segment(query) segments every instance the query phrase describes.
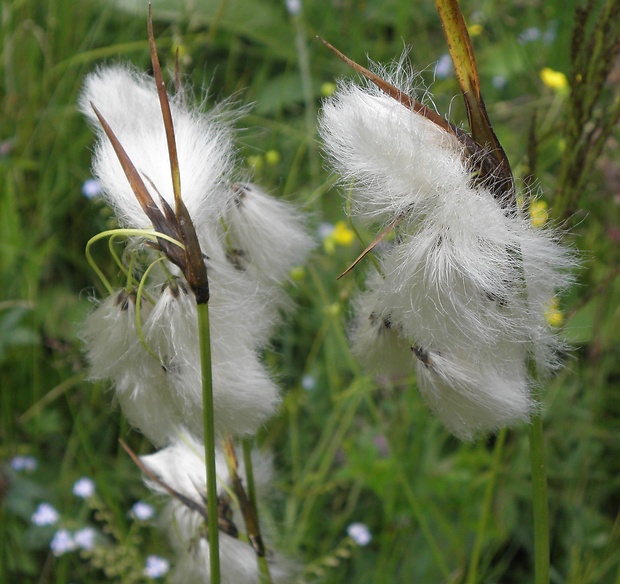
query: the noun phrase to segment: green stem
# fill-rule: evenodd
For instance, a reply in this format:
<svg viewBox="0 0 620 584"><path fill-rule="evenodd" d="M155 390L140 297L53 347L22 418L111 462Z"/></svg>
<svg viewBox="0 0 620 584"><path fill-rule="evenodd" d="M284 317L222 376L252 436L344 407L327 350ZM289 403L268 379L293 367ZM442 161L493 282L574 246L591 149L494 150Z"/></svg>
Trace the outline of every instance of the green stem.
<svg viewBox="0 0 620 584"><path fill-rule="evenodd" d="M482 546L485 539L486 529L491 511L496 482L500 471L503 449L507 433L507 431L504 427L499 433L495 444L491 472L485 491L482 511L477 529L476 537L469 565L466 584L475 584L478 577L478 567L482 550Z"/></svg>
<svg viewBox="0 0 620 584"><path fill-rule="evenodd" d="M218 502L216 478L214 415L209 319L208 303L197 304L201 362L203 405L204 436L207 494L208 531L210 566L210 584L220 584L219 532L218 525Z"/></svg>
<svg viewBox="0 0 620 584"><path fill-rule="evenodd" d="M247 438L242 440L242 446L247 488L248 499L256 517L256 522L258 527L259 522L256 492L251 454L252 450L252 440ZM261 584L272 584L272 581L266 556L267 555L257 556L257 558Z"/></svg>
<svg viewBox="0 0 620 584"><path fill-rule="evenodd" d="M534 539L535 565L535 584L548 584L550 575L550 555L548 501L546 468L545 459L542 416L540 413L532 418L529 433L531 469L532 474Z"/></svg>

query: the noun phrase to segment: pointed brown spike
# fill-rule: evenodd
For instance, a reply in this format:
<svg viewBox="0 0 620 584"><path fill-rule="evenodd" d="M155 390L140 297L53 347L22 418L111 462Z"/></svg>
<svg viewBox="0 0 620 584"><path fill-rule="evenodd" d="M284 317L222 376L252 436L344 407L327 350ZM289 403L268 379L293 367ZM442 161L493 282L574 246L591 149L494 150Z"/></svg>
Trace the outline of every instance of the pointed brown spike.
<svg viewBox="0 0 620 584"><path fill-rule="evenodd" d="M92 102L90 103L103 129L111 143L130 185L130 186L142 208L156 231L174 238L178 237L175 227L171 227L151 196L138 171L113 131L103 116ZM160 248L170 260L182 269L185 263L185 254L181 248L163 239L157 238Z"/></svg>
<svg viewBox="0 0 620 584"><path fill-rule="evenodd" d="M171 487L154 473L150 471L128 445L120 438L119 443L142 473L161 487L171 496L175 498L191 510L199 514L207 523L207 511L205 507ZM232 521L223 517L218 517L218 529L234 537L238 537L238 532L236 527Z"/></svg>
<svg viewBox="0 0 620 584"><path fill-rule="evenodd" d="M156 192L159 197L160 204L166 219L170 228L175 231L174 238L180 241L184 241L182 235L179 229L176 216L173 210L165 199L161 194L151 179L146 175L144 175L146 179L149 183L152 189Z"/></svg>
<svg viewBox="0 0 620 584"><path fill-rule="evenodd" d="M180 176L178 158L171 111L168 97L155 44L152 19L152 8L149 2L148 13L148 35L152 65L166 134L172 178L175 203L181 198Z"/></svg>
<svg viewBox="0 0 620 584"><path fill-rule="evenodd" d="M261 557L265 557L265 547L260 533L257 513L251 503L240 478L238 474L238 462L231 437L228 437L222 440L222 445L225 455L232 487L235 494L245 522L248 537L257 556Z"/></svg>
<svg viewBox="0 0 620 584"><path fill-rule="evenodd" d="M348 65L357 72L373 83L388 95L409 109L425 117L446 131L458 136L459 129L454 126L442 117L413 98L400 90L368 69L360 65L345 55L324 39L319 36L316 36L322 43Z"/></svg>
<svg viewBox="0 0 620 584"><path fill-rule="evenodd" d="M210 294L206 266L196 231L188 211L182 199L180 197L177 202L176 211L177 222L185 247L186 268L184 274L188 284L194 293L197 304L206 304L209 300Z"/></svg>
<svg viewBox="0 0 620 584"><path fill-rule="evenodd" d="M489 178L488 186L497 195L501 196L506 195L514 197L514 184L509 162L505 153L492 128L482 96L478 71L467 27L457 0L435 0L466 107L471 134L475 142L495 159L495 166L488 163L480 166L483 173L482 179Z"/></svg>
<svg viewBox="0 0 620 584"><path fill-rule="evenodd" d="M401 215L393 221L380 233L374 239L345 271L336 278L338 280L344 277L356 267L364 258L398 225L404 216Z"/></svg>
<svg viewBox="0 0 620 584"><path fill-rule="evenodd" d="M198 304L206 304L209 299L209 288L206 268L196 231L188 211L181 197L180 171L173 123L170 105L157 54L153 30L151 5L149 3L148 24L148 33L151 58L166 135L168 148L175 203L175 213L178 230L185 246L184 276L195 295Z"/></svg>

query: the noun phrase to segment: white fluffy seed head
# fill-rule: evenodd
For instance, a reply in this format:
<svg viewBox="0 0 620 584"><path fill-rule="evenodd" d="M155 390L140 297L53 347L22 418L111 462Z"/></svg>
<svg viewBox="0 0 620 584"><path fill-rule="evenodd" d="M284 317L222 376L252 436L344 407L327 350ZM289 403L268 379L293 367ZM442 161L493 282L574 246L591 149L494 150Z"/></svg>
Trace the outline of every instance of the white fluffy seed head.
<svg viewBox="0 0 620 584"><path fill-rule="evenodd" d="M297 265L304 263L309 252L315 246L315 242L306 232L302 215L290 204L268 195L259 186L248 183L238 183L232 187L235 194L232 204L227 208L224 219L228 227L227 235L230 247L236 253L241 267L251 272L254 279L271 283L280 283L287 278L291 269Z"/></svg>
<svg viewBox="0 0 620 584"><path fill-rule="evenodd" d="M162 525L167 532L170 542L177 554L177 560L172 577L174 582L186 584L197 584L210 581L209 545L204 535L204 517L173 498L168 504L162 517ZM181 429L170 446L154 454L140 457L145 466L160 479L181 494L204 506L206 495L206 479L204 457L204 447ZM242 583L256 584L260 582L256 553L248 543L220 532L221 583L234 584ZM254 478L259 500L264 500L274 473L270 457L255 452L252 457ZM218 496L227 498L227 489L231 488L229 472L223 452L216 448L216 470L218 481ZM273 580L283 584L290 581L292 564L288 563L277 555L270 554L268 559ZM242 532L244 523L239 509L232 504L232 522ZM168 494L162 486L149 479L145 479L148 486L157 492ZM239 466L238 473L243 483L247 484L242 457L238 457Z"/></svg>
<svg viewBox="0 0 620 584"><path fill-rule="evenodd" d="M229 306L230 298L223 293L213 295L213 318L211 322L211 349L213 384L213 401L216 431L223 434L250 435L256 432L259 426L275 413L280 401L278 388L259 359L254 345L243 344L242 338L233 336L235 331L244 329L243 317L251 318L242 306ZM174 290L166 286L144 326L146 341L166 366L168 388L185 425L197 436L202 436L202 383L200 363L200 346L198 334L196 308L193 296L181 287ZM246 298L251 302L253 295Z"/></svg>
<svg viewBox="0 0 620 584"><path fill-rule="evenodd" d="M135 166L141 174L155 201L159 200L158 191L174 209L171 173L164 125L154 79L127 66L115 65L100 68L87 77L79 101L80 110L95 125L99 136L94 155L93 170L103 189L105 197L114 209L121 224L130 227L143 228L151 225L130 187L111 144L100 127L91 104L95 105L109 124ZM207 226L214 227L228 203L229 191L223 185L232 176L234 152L231 131L218 114L207 114L186 106L179 97L170 97L177 147L183 199L191 217L198 230ZM157 193L150 184L156 185Z"/></svg>
<svg viewBox="0 0 620 584"><path fill-rule="evenodd" d="M379 258L382 277L370 276L367 290L358 302L352 336L355 351L372 370L386 369L400 376L407 362L405 346L415 348L419 386L432 408L454 434L464 439L527 419L532 409L526 363L530 358L542 375L557 368L563 346L545 317L554 296L571 282L570 271L575 265L574 255L559 243L559 235L551 228L535 229L524 211L496 198L487 185L474 183L474 163L466 157L463 145L454 136L398 103L370 84L361 87L343 82L336 94L323 105L321 131L329 159L341 176L354 217L384 224L397 223L394 242ZM414 98L411 74L399 63L396 67L378 73ZM425 362L424 356L431 356L432 366Z"/></svg>
<svg viewBox="0 0 620 584"><path fill-rule="evenodd" d="M148 353L140 341L136 330L135 309L135 297L122 290L104 300L89 314L83 325L82 334L92 380L111 380L115 391L115 397L129 423L143 433L156 445L166 444L182 421L182 413L177 406L168 386L168 377L160 362ZM148 315L148 304L145 309Z"/></svg>
<svg viewBox="0 0 620 584"><path fill-rule="evenodd" d="M507 343L502 347L497 346L485 351L479 349L459 355L434 351L420 351L416 367L418 387L428 404L444 424L454 435L463 440L470 440L480 434L487 434L506 426L513 426L527 421L535 406L530 396L530 382L527 374L524 348L515 343Z"/></svg>
<svg viewBox="0 0 620 584"><path fill-rule="evenodd" d="M411 374L413 363L413 356L410 343L402 336L402 324L396 320L386 307L383 297L382 280L378 273L372 270L367 283L367 291L359 294L353 301L354 319L350 334L350 339L353 352L358 359L364 363L364 367L370 372L398 377L405 377Z"/></svg>
<svg viewBox="0 0 620 584"><path fill-rule="evenodd" d="M341 182L351 199L353 213L360 218L388 223L401 214L423 213L447 192L458 190L467 180L467 170L462 159L462 149L456 138L373 87L360 88L353 84L341 84L340 90L324 103L320 119L320 130L330 162L342 177Z"/></svg>

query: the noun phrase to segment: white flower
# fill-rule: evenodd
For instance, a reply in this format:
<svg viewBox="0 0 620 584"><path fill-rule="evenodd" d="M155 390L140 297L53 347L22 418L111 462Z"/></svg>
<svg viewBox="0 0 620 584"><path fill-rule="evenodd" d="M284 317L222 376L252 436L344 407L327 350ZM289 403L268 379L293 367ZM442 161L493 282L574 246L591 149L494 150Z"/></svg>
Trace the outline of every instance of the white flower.
<svg viewBox="0 0 620 584"><path fill-rule="evenodd" d="M147 557L145 567L143 571L144 575L152 579L156 579L161 578L167 574L170 569L170 564L168 560L155 555L151 555Z"/></svg>
<svg viewBox="0 0 620 584"><path fill-rule="evenodd" d="M347 528L347 532L348 534L358 546L365 546L369 544L372 539L372 535L368 527L364 523L358 522L350 524Z"/></svg>
<svg viewBox="0 0 620 584"><path fill-rule="evenodd" d="M77 545L69 530L65 529L59 529L54 535L50 543L50 547L55 556L61 556L76 549Z"/></svg>
<svg viewBox="0 0 620 584"><path fill-rule="evenodd" d="M59 515L53 506L48 503L40 503L31 517L32 523L38 526L52 525L56 523L59 519Z"/></svg>
<svg viewBox="0 0 620 584"><path fill-rule="evenodd" d="M130 515L141 521L147 521L151 519L155 516L155 508L151 505L142 501L137 501L133 506L130 512Z"/></svg>
<svg viewBox="0 0 620 584"><path fill-rule="evenodd" d="M95 540L97 536L97 533L95 529L89 526L88 526L76 531L73 535L73 539L77 548L89 551L93 549L95 545Z"/></svg>
<svg viewBox="0 0 620 584"><path fill-rule="evenodd" d="M74 495L80 498L86 499L92 496L95 492L95 483L90 478L86 477L82 477L74 483L72 491Z"/></svg>

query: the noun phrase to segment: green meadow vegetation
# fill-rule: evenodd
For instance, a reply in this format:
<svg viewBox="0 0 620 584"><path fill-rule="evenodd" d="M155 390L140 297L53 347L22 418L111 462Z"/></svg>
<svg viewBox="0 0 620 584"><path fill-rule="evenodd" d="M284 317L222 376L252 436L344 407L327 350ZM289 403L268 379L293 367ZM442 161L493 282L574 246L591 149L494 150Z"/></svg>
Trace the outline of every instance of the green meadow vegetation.
<svg viewBox="0 0 620 584"><path fill-rule="evenodd" d="M369 376L351 354L347 340L351 297L364 281L365 263L341 280L336 279L365 247L349 234L342 193L323 159L315 122L321 98L331 92L337 79L356 75L314 38L319 34L357 62L390 62L405 50L431 92L438 111L464 127L467 119L456 78L446 65L448 51L434 3L426 0L305 1L300 14L290 14L285 3L274 0L155 0L153 8L156 41L164 70L173 71L176 49L182 74L208 106L231 96L249 111L237 121L237 144L255 181L277 196L299 204L319 242L307 265L294 271L288 288L296 303L264 356L283 390L282 410L256 437L256 447L274 451L278 489L261 506L261 518L276 548L299 565L299 575L307 582L371 584L414 583L520 584L533 581L532 495L527 427L517 427L471 443L459 443L434 417L418 393L414 376L397 381ZM138 454L153 452L152 446L123 420L107 384L89 382L79 334L81 321L104 291L83 254L89 238L116 223L101 199L84 196L94 137L75 105L85 75L101 63L130 61L145 71L151 70L146 28L146 1L15 0L2 2L0 32L0 583L42 583L151 582L143 570L147 557L174 558L156 523L162 501L144 487L140 471L117 442L121 437ZM581 252L577 283L560 302L553 317L571 344L565 368L541 388L550 500L551 580L554 584L620 584L620 131L620 6L614 1L517 0L501 2L463 0L489 116L519 183L543 192L538 212L571 228L566 240ZM96 531L96 546L54 555L49 542L61 526L74 532L89 526ZM41 503L50 503L60 516L54 524L38 525L31 518ZM347 528L358 521L368 527L372 541L361 547L348 535ZM86 498L74 494L76 481L84 476L94 481L95 494ZM140 500L154 506L156 517L140 520L131 510ZM113 263L104 244L94 248L97 262L113 274ZM376 235L354 225L366 243ZM326 223L338 228L324 238Z"/></svg>

